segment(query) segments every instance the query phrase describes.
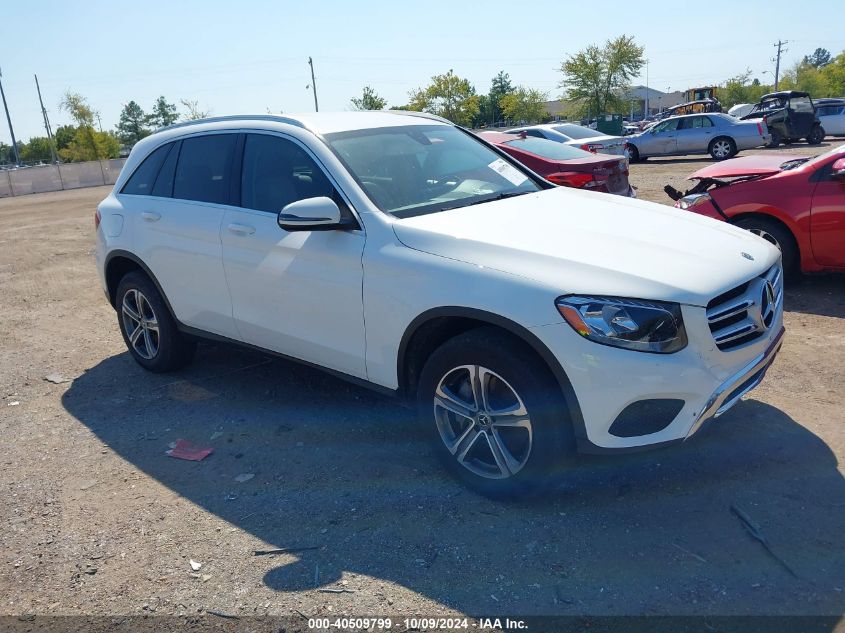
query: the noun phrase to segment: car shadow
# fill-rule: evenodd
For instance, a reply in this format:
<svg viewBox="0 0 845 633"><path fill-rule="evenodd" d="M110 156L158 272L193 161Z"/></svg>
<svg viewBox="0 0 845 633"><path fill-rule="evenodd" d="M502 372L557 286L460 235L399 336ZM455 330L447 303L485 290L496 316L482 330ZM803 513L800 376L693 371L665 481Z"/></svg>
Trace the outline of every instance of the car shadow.
<svg viewBox="0 0 845 633"><path fill-rule="evenodd" d="M787 279L785 285L784 306L786 311L840 318L845 318L845 274L830 273L832 274L803 275Z"/></svg>
<svg viewBox="0 0 845 633"><path fill-rule="evenodd" d="M385 580L468 614L842 614L845 610L845 548L841 548L845 514L845 486L834 455L821 439L773 406L754 400L743 402L689 442L672 448L627 456L582 458L582 468L564 477L559 490L538 499L500 504L474 495L443 474L411 412L391 400L312 369L226 346L202 345L193 366L176 375L146 374L126 353L107 358L76 379L63 397L64 408L121 457L180 496L276 548L318 548L277 557L255 557L255 579L277 592L297 592L335 583L345 571ZM180 461L163 455L168 444L180 438L213 445L216 452L201 462ZM767 539L774 555L757 542L732 507L747 515ZM243 484L234 480L241 472L255 475Z"/></svg>

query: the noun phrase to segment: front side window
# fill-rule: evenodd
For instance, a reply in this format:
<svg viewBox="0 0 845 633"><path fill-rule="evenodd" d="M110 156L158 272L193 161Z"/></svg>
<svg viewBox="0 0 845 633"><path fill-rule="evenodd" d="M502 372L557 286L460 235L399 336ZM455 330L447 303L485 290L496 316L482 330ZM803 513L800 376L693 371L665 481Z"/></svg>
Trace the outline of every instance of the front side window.
<svg viewBox="0 0 845 633"><path fill-rule="evenodd" d="M682 119L671 119L660 123L656 125L653 129L655 133L670 131L675 131L678 127L679 122Z"/></svg>
<svg viewBox="0 0 845 633"><path fill-rule="evenodd" d="M543 188L519 167L476 139L454 127L443 125L411 125L326 134L326 142L377 207L398 217L409 217L484 202L491 199L537 191Z"/></svg>
<svg viewBox="0 0 845 633"><path fill-rule="evenodd" d="M175 172L173 191L174 198L219 204L228 204L232 160L237 136L233 134L218 134L192 137L183 140Z"/></svg>
<svg viewBox="0 0 845 633"><path fill-rule="evenodd" d="M241 206L246 208L277 213L286 205L299 200L322 196L335 198L335 189L325 174L310 156L298 145L292 141L275 136L259 134L248 134L245 140L241 181Z"/></svg>

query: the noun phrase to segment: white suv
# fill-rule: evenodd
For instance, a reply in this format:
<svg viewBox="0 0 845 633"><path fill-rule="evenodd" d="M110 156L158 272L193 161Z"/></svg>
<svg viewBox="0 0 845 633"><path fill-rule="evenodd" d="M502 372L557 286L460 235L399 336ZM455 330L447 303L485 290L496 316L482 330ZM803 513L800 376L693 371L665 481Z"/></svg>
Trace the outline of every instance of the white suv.
<svg viewBox="0 0 845 633"><path fill-rule="evenodd" d="M189 362L199 337L233 341L313 365L415 402L449 470L475 489L490 496L512 496L544 487L575 453L631 450L685 440L759 383L783 339L780 253L764 240L738 228L666 206L552 185L487 143L437 117L409 113L351 112L290 117L265 116L227 117L174 125L136 144L114 188L96 211L99 274L131 355L150 371L168 371Z"/></svg>

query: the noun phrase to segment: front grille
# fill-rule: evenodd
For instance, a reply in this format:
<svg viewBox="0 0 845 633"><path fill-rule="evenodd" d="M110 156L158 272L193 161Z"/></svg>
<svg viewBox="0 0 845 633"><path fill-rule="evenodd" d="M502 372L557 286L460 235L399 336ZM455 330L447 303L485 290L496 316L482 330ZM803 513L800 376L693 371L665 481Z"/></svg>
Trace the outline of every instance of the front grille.
<svg viewBox="0 0 845 633"><path fill-rule="evenodd" d="M709 327L718 348L722 351L738 347L759 338L772 327L782 309L783 291L783 275L779 262L765 273L718 296L708 303L706 313Z"/></svg>

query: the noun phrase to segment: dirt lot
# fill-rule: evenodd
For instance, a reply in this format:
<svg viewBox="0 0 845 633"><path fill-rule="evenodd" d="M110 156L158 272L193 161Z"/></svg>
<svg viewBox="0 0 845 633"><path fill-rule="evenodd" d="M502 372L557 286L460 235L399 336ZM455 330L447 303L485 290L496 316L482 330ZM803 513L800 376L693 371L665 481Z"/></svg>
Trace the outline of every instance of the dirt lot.
<svg viewBox="0 0 845 633"><path fill-rule="evenodd" d="M807 277L786 290L788 340L764 384L705 433L683 446L629 457L591 458L553 496L528 503L498 504L475 496L448 479L434 462L409 412L391 401L317 372L253 353L209 345L201 347L195 365L176 375L147 374L130 359L96 278L92 257L94 207L107 191L105 187L0 200L0 435L4 447L0 455L0 614L182 614L213 610L240 615L271 614L830 614L845 613L845 484L841 462L845 457L845 276ZM666 203L663 184L678 185L707 158L650 160L631 169L640 197ZM213 444L215 453L198 464L166 457L168 445L180 438ZM754 540L730 509L737 505L755 521L783 564ZM318 547L282 555L254 556L255 549ZM56 385L43 378L53 372L70 380ZM317 588L344 588L348 593L323 593ZM776 151L806 153L806 145ZM189 560L203 563L195 573ZM241 473L255 476L239 484Z"/></svg>

